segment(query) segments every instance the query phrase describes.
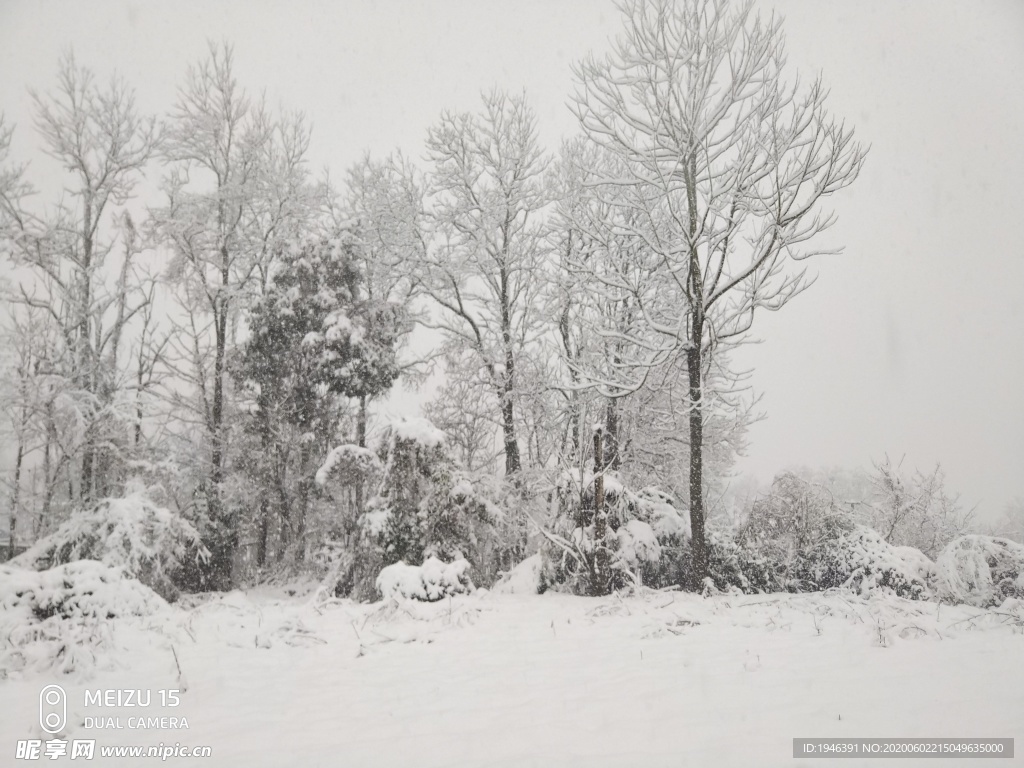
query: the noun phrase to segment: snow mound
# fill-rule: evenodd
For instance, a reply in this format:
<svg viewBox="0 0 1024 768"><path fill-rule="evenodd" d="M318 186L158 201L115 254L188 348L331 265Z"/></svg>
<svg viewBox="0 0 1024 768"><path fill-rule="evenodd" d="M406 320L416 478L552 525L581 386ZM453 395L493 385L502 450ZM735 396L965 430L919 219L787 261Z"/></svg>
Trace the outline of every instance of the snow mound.
<svg viewBox="0 0 1024 768"><path fill-rule="evenodd" d="M427 448L434 448L445 442L446 438L445 434L427 419L418 417L402 417L391 422L389 426L395 439L403 440L417 443Z"/></svg>
<svg viewBox="0 0 1024 768"><path fill-rule="evenodd" d="M521 562L509 571L505 573L491 591L500 594L539 594L542 589L542 575L543 563L541 553L536 553Z"/></svg>
<svg viewBox="0 0 1024 768"><path fill-rule="evenodd" d="M56 669L64 673L91 666L95 663L98 651L109 646L109 620L122 617L155 615L167 608L167 603L148 587L126 576L123 570L90 560L81 560L38 572L6 565L0 567L0 679L12 671L30 670L38 672Z"/></svg>
<svg viewBox="0 0 1024 768"><path fill-rule="evenodd" d="M376 580L376 587L384 599L400 597L425 601L436 601L450 595L471 592L474 588L469 578L468 572L471 566L465 559L458 559L448 564L434 557L428 557L421 566L414 566L401 562L383 568Z"/></svg>
<svg viewBox="0 0 1024 768"><path fill-rule="evenodd" d="M1024 546L1008 539L978 535L966 535L952 541L940 554L936 562L937 570L937 592L942 599L956 603L964 603L979 607L990 607L998 605L1011 598L1024 598Z"/></svg>
<svg viewBox="0 0 1024 768"><path fill-rule="evenodd" d="M14 566L44 571L53 566L83 560L95 560L113 568L119 568L166 597L173 597L177 592L171 582L172 574L189 559L204 560L209 556L197 530L181 516L156 504L140 489L122 498L106 498L90 509L75 513L55 531L41 539L11 562Z"/></svg>

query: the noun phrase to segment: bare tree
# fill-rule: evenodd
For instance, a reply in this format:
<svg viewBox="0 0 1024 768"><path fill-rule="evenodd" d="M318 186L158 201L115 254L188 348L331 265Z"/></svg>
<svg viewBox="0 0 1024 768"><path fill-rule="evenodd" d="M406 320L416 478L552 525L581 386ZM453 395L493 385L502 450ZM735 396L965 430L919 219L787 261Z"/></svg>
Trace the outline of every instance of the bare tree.
<svg viewBox="0 0 1024 768"><path fill-rule="evenodd" d="M445 113L428 133L427 145L432 168L427 181L431 200L432 245L420 262L419 276L423 291L441 308L437 324L456 347L470 349L487 376L498 402L507 476L516 476L522 468L521 450L516 431L516 404L520 357L538 332L538 301L544 247L541 211L547 203L542 182L546 161L538 145L535 116L523 98L496 92L485 95L481 115Z"/></svg>
<svg viewBox="0 0 1024 768"><path fill-rule="evenodd" d="M913 546L934 560L944 546L957 537L970 531L974 510L964 511L961 507L958 496L950 494L945 487L945 477L939 465L928 475L917 470L912 477L906 477L901 471L901 463L894 466L887 456L884 461L874 464L875 471L871 478L874 488L873 497L869 503L856 506L867 523L881 534L886 541L897 546Z"/></svg>
<svg viewBox="0 0 1024 768"><path fill-rule="evenodd" d="M78 469L72 495L85 506L111 489L116 446L120 439L115 395L119 387L119 355L125 336L126 326L148 301L134 278L139 249L118 235L110 214L127 203L157 143L155 121L137 113L133 90L115 76L104 90L96 84L92 71L76 63L70 52L59 61L57 89L51 94L32 93L36 114L35 126L47 152L68 175L59 200L47 210L32 209L26 204L31 188L22 178L21 167L0 171L0 201L8 245L21 275L6 297L14 304L46 315L59 338L60 349L51 351L49 375L65 377L76 402L79 426L74 458ZM10 134L0 129L0 151L6 152ZM120 238L126 247L114 248ZM113 266L120 255L119 269Z"/></svg>
<svg viewBox="0 0 1024 768"><path fill-rule="evenodd" d="M656 311L643 310L646 338L654 334L673 340L686 354L689 418L689 499L696 578L707 575L703 489L704 411L709 403L705 360L719 348L744 340L757 309L777 310L808 285L804 269L788 269L788 262L822 252L809 244L835 220L820 211L820 201L854 181L865 157L848 127L830 117L825 107L827 92L819 80L805 89L783 81L784 44L779 20L754 18L750 3L734 9L724 0L628 0L623 4L624 30L606 58L589 58L576 67L578 86L572 103L586 137L616 159L616 175L588 181L589 194L629 211L615 220L615 234L638 244L657 284L634 292L645 302L653 301Z"/></svg>
<svg viewBox="0 0 1024 768"><path fill-rule="evenodd" d="M496 439L500 431L500 425L493 408L493 397L489 380L479 380L487 374L479 369L478 361L469 353L458 354L454 349L447 356L445 362L445 382L433 400L426 404L424 412L431 422L444 431L461 464L469 470L497 469L496 460L503 454Z"/></svg>

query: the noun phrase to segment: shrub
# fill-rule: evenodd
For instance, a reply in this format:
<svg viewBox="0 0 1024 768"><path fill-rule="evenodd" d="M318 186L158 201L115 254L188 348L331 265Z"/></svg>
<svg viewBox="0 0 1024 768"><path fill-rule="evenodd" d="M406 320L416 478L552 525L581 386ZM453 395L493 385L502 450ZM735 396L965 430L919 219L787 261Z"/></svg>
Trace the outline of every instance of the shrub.
<svg viewBox="0 0 1024 768"><path fill-rule="evenodd" d="M184 566L206 560L210 556L195 528L181 516L155 504L141 488L124 497L104 499L88 510L76 512L55 531L40 540L12 561L14 565L40 570L80 560L97 560L109 566L123 569L128 575L138 579L168 600L177 596L174 580Z"/></svg>
<svg viewBox="0 0 1024 768"><path fill-rule="evenodd" d="M936 563L918 549L908 546L895 546L894 551L920 580L928 585L931 590L936 586L937 571Z"/></svg>
<svg viewBox="0 0 1024 768"><path fill-rule="evenodd" d="M729 557L745 565L744 579L758 589L809 592L842 587L865 593L879 588L913 600L927 597L930 593L926 578L919 573L921 561L910 563L877 532L866 526L858 525L836 504L827 490L804 481L791 473L784 473L773 480L771 492L753 504L749 517L737 533L738 553L728 555L726 573L738 570L728 565Z"/></svg>
<svg viewBox="0 0 1024 768"><path fill-rule="evenodd" d="M545 587L542 572L544 566L541 554L539 552L527 558L507 572L503 573L491 591L501 594L538 594L545 591Z"/></svg>
<svg viewBox="0 0 1024 768"><path fill-rule="evenodd" d="M421 566L409 565L403 562L396 563L383 568L375 580L376 588L384 599L399 597L424 601L436 601L452 595L465 593L473 591L474 587L469 577L470 563L463 558L447 564L434 557L428 557Z"/></svg>
<svg viewBox="0 0 1024 768"><path fill-rule="evenodd" d="M30 670L41 672L54 668L66 673L93 663L98 650L108 645L109 620L120 617L153 615L166 607L166 602L146 586L126 576L123 570L89 560L81 560L38 571L7 565L0 566L0 679L10 671Z"/></svg>
<svg viewBox="0 0 1024 768"><path fill-rule="evenodd" d="M844 534L853 530L853 524L834 503L830 494L822 488L810 484L788 472L775 477L769 495L755 501L748 518L737 533L737 541L746 549L759 555L769 562L774 572L773 579L781 588L796 591L814 591L819 580L813 575L822 570L821 558Z"/></svg>
<svg viewBox="0 0 1024 768"><path fill-rule="evenodd" d="M1024 546L1008 539L978 535L966 535L955 540L946 546L937 559L937 592L942 599L957 603L965 603L979 607L989 607L998 605L1008 598L1024 598Z"/></svg>
<svg viewBox="0 0 1024 768"><path fill-rule="evenodd" d="M594 530L594 475L570 471L562 474L557 485L558 513L541 547L543 566L541 570L544 587L556 587L575 594L599 594L637 584L655 587L665 586L667 574L675 574L673 558L663 560L665 548L673 552L688 536L689 526L672 504L669 496L652 487L638 492L631 490L613 473L606 472L603 481L607 526L604 541L596 542ZM606 557L609 567L604 583L598 583L597 559L600 555Z"/></svg>
<svg viewBox="0 0 1024 768"><path fill-rule="evenodd" d="M846 587L863 594L876 590L889 591L901 597L912 599L926 599L931 593L925 580L918 573L917 568L906 561L894 547L886 542L879 533L868 527L858 525L828 546L815 561L812 570L803 572L803 582L815 591L838 587Z"/></svg>
<svg viewBox="0 0 1024 768"><path fill-rule="evenodd" d="M736 540L729 531L719 530L710 530L706 539L709 559L708 569L710 578L717 589L721 591L737 589L745 593L760 593L777 591L777 585L771 563L762 555Z"/></svg>
<svg viewBox="0 0 1024 768"><path fill-rule="evenodd" d="M424 419L402 419L392 423L381 444L378 463L380 479L376 492L356 521L354 541L348 553L333 553L334 569L329 577L335 594L362 600L373 599L377 593L376 578L383 568L398 563L419 563L432 556L457 561L466 559L487 584L497 575L492 565L496 526L501 522L504 513L451 457L444 446L444 434ZM347 459L351 451L345 451L337 459ZM362 464L370 464L361 453ZM332 465L325 475L337 468Z"/></svg>

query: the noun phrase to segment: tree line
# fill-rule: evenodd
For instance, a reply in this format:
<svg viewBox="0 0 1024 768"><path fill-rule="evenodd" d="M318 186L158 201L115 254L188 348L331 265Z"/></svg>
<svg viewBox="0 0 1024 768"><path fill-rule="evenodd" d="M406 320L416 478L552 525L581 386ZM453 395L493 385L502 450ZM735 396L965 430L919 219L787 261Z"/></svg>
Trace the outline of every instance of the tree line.
<svg viewBox="0 0 1024 768"><path fill-rule="evenodd" d="M0 122L0 242L6 264L3 395L12 466L6 476L10 543L32 541L139 481L198 530L210 556L193 575L195 587L232 585L242 550L261 568L305 563L374 514L367 473L360 470L331 490L315 478L338 445L371 448L375 409L399 379L415 384L436 369L444 382L424 412L444 432L449 457L426 473L458 496L458 472L487 480L489 502L504 511L501 553L525 552L530 536L552 536L566 477L658 490L688 517L692 584L708 577L708 502L721 493L752 417L749 374L732 365L731 352L748 339L756 313L778 310L809 285L802 261L822 251L819 236L834 220L826 200L856 179L866 155L849 126L828 111L822 82L801 83L786 72L781 22L720 0L630 0L622 5L622 31L605 52L579 61L569 102L579 129L558 148L543 147L527 96L487 90L475 112L444 111L427 132L421 165L400 154L359 160L337 183L308 169L311 129L303 114L271 109L238 82L232 46L211 44L205 58L188 67L174 103L159 117L140 114L131 85L116 76L105 86L69 53L59 61L56 86L33 96L35 134L63 170L63 188L54 200L37 200L28 168L10 155L13 127ZM402 479L393 429L381 473ZM598 519L579 519L581 529L604 546ZM159 186L155 197L138 194L144 179ZM584 487L577 507L595 504Z"/></svg>

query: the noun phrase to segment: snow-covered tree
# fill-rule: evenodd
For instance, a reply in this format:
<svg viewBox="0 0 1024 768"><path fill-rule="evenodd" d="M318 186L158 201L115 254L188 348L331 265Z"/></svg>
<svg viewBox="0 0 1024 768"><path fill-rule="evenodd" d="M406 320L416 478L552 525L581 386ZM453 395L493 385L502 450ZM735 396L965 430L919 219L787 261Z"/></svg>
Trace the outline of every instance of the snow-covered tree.
<svg viewBox="0 0 1024 768"><path fill-rule="evenodd" d="M959 497L951 494L945 489L945 477L939 465L929 475L918 471L911 477L906 476L886 457L884 461L876 464L871 479L874 486L873 496L869 503L857 505L857 509L866 523L879 532L887 542L897 546L912 546L934 560L949 541L969 532L974 511L964 511L959 502Z"/></svg>
<svg viewBox="0 0 1024 768"><path fill-rule="evenodd" d="M447 450L445 434L424 418L402 418L391 422L383 434L379 448L380 468L376 492L355 522L356 535L350 538L330 578L335 592L362 599L374 597L376 578L383 568L400 562L413 567L433 557L453 562L464 560L472 566L477 581L488 584L493 583L503 556L500 532L505 516L486 491L461 468ZM339 448L339 460L349 461L363 450L356 445ZM325 464L322 480L326 480L334 469L332 460L329 470Z"/></svg>
<svg viewBox="0 0 1024 768"><path fill-rule="evenodd" d="M435 302L439 311L436 326L442 329L451 347L469 352L486 375L501 425L506 474L513 477L523 468L516 415L521 359L537 334L541 316L540 295L544 284L540 277L545 249L541 213L547 202L542 181L546 161L537 141L536 117L523 98L494 92L484 96L482 113L444 113L438 123L430 129L427 140L430 246L420 260L417 273L423 292Z"/></svg>
<svg viewBox="0 0 1024 768"><path fill-rule="evenodd" d="M189 68L176 104L165 123L163 156L171 168L163 183L167 205L153 212L155 234L172 253L168 277L180 309L169 316L175 327L174 342L167 351L179 382L168 393L188 417L181 421L200 425L199 435L190 430L182 435L187 442L201 440L202 452L188 451L196 462L196 513L204 520L201 529L211 551L210 574L213 584L228 585L238 538L238 512L225 498L229 451L229 414L233 408L227 362L236 344L242 314L267 286L280 241L316 230L325 201L325 189L310 182L306 161L310 133L302 114L273 116L261 101L253 101L235 79L232 48L211 44L206 59Z"/></svg>
<svg viewBox="0 0 1024 768"><path fill-rule="evenodd" d="M647 266L644 282L632 289L645 329L634 337L674 342L686 355L690 441L689 499L696 573L702 577L708 572L704 533L703 442L705 412L714 399L706 380L707 357L725 345L745 339L758 309L777 310L807 285L804 270L787 268L791 258L802 259L822 250L810 244L834 219L819 210L822 200L853 182L865 157L848 127L832 118L825 108L827 92L819 80L804 88L786 84L783 74L784 48L780 22L755 17L749 4L735 8L723 0L630 0L622 5L624 30L607 56L588 58L576 67L578 86L572 102L585 137L614 158L614 174L589 182L589 194L627 211L614 219L613 235L633 244Z"/></svg>
<svg viewBox="0 0 1024 768"><path fill-rule="evenodd" d="M0 241L13 263L4 296L12 316L12 329L32 329L34 345L47 338L48 348L36 355L31 376L48 376L48 383L61 392L64 407L73 410L75 418L62 422L50 418L45 449L71 473L69 492L72 502L84 504L110 492L122 478L130 429L125 429L123 407L119 400L128 325L148 301L138 277L137 262L141 250L129 215L123 210L156 146L155 121L138 113L133 90L117 76L105 88L96 83L94 74L67 53L59 61L57 87L50 93L32 93L36 129L45 150L65 174L60 197L50 206L34 203L24 167L7 165L11 130L0 127Z"/></svg>
<svg viewBox="0 0 1024 768"><path fill-rule="evenodd" d="M359 242L353 254L361 271L363 291L368 300L403 307L405 316L412 320L418 316L418 282L415 277L415 265L426 249L424 194L423 183L413 165L399 152L380 161L365 157L349 169L340 208L335 210L335 223L350 230ZM368 396L360 396L358 404L356 443L366 446ZM423 355L414 355L412 360L404 360L401 366L403 378L418 378ZM413 322L401 325L395 344L399 351L408 351Z"/></svg>
<svg viewBox="0 0 1024 768"><path fill-rule="evenodd" d="M302 560L315 471L334 440L339 420L339 398L365 399L386 393L398 375L395 353L396 339L404 323L400 306L371 299L363 294L363 278L357 258L358 242L350 233L342 232L331 238L311 238L284 246L265 295L255 305L249 317L250 336L242 352L236 376L252 391L254 402L251 424L259 440L259 454L252 458L253 480L260 488L259 565L265 561L268 530L268 499L273 498L283 548L293 539L298 543L297 557Z"/></svg>

